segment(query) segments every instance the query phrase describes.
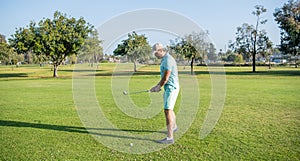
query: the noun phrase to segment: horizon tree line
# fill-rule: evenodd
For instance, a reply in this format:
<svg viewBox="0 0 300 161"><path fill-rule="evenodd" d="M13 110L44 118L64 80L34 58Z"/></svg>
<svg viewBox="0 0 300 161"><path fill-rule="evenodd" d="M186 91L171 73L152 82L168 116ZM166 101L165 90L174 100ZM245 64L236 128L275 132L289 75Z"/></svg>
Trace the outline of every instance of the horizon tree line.
<svg viewBox="0 0 300 161"><path fill-rule="evenodd" d="M82 18L76 19L60 12L56 10L53 19L45 18L39 21L38 23L31 21L28 26L16 29L16 33L6 41L5 35L0 35L0 63L15 64L20 61L27 61L28 63L50 61L53 63L53 77L58 77L57 71L59 66L67 59L74 64L79 59L94 63L100 62L103 56L101 44L102 41L94 27ZM293 57L295 65L297 68L300 49L300 0L290 0L280 8L277 8L273 14L274 18L280 29L280 35L281 41L278 46L274 46L267 35L267 33L261 26L267 23L267 20L262 18L267 11L263 6L257 5L252 13L256 18L256 22L253 24L244 23L237 29L234 41L229 41L229 51L236 55L237 62L244 60L252 60L253 72L256 72L256 63L257 57L266 57L270 62L270 56L274 51L278 50L284 54ZM170 40L170 45L168 46L169 52L179 59L190 62L191 70L192 74L195 61L202 63L209 61L214 62L221 59L223 55L221 50L218 54L214 45L208 41L208 31L196 33L187 33L185 36ZM136 71L136 64L140 62L145 62L151 59L151 45L149 44L145 35L139 35L134 31L128 34L128 38L123 40L114 51L113 56L126 56L129 61L134 63L134 71Z"/></svg>

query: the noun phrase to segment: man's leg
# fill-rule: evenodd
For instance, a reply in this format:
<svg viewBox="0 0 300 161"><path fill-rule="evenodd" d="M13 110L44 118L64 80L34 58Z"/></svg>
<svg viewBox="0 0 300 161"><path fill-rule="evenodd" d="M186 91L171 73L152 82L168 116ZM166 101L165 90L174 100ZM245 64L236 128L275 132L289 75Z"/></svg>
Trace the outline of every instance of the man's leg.
<svg viewBox="0 0 300 161"><path fill-rule="evenodd" d="M173 110L178 95L178 91L175 92L169 89L165 89L164 96L164 110L166 122L167 128L167 138L166 138L157 142L165 144L170 144L174 143L173 134L173 132L177 130L176 127L176 119L175 114Z"/></svg>
<svg viewBox="0 0 300 161"><path fill-rule="evenodd" d="M166 119L167 131L168 131L167 133L167 137L173 139L173 131L175 124L175 117L174 117L175 115L173 111L173 110L166 109L164 110Z"/></svg>
<svg viewBox="0 0 300 161"><path fill-rule="evenodd" d="M172 109L170 112L171 112L173 120L174 120L173 125L173 132L177 130L176 117L175 113Z"/></svg>
<svg viewBox="0 0 300 161"><path fill-rule="evenodd" d="M172 115L173 110L167 109L164 110L166 120L167 128L167 138L161 139L163 140L159 140L156 142L160 143L165 144L172 144L174 143L173 134L174 119L173 114Z"/></svg>

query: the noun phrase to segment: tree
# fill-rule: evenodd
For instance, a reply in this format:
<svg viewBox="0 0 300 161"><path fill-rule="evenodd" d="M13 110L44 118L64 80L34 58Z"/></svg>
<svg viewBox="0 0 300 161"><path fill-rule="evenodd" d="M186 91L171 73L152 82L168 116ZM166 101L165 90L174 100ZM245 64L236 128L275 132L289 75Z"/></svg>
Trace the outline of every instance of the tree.
<svg viewBox="0 0 300 161"><path fill-rule="evenodd" d="M48 18L41 20L37 25L35 22L31 22L28 28L19 28L10 40L10 43L17 53L27 53L31 51L35 54L39 55L44 54L49 60L53 62L53 77L58 77L57 71L59 66L69 56L73 54L77 54L84 42L88 35L92 30L93 26L89 24L82 18L77 20L74 18L68 18L67 15L56 11L53 20Z"/></svg>
<svg viewBox="0 0 300 161"><path fill-rule="evenodd" d="M199 33L194 32L190 34L185 35L183 38L178 38L173 41L171 41L171 45L169 47L171 51L183 56L191 61L190 63L191 69L191 74L193 74L193 68L195 60L199 59L202 65L203 60L207 57L209 50L210 47L215 50L212 44L208 42L208 34L207 30L206 32L202 31L204 32L197 32Z"/></svg>
<svg viewBox="0 0 300 161"><path fill-rule="evenodd" d="M5 36L1 34L0 35L0 62L5 61L5 63L8 57L8 53L9 49L8 47L9 47L7 43L6 44Z"/></svg>
<svg viewBox="0 0 300 161"><path fill-rule="evenodd" d="M15 65L17 65L18 68L18 62L22 62L24 60L24 56L16 53L8 44L4 43L0 43L0 63L4 62L3 63L3 64L8 65L12 65L12 67Z"/></svg>
<svg viewBox="0 0 300 161"><path fill-rule="evenodd" d="M228 54L226 61L230 62L234 62L235 60L236 55L232 53Z"/></svg>
<svg viewBox="0 0 300 161"><path fill-rule="evenodd" d="M30 53L32 53L34 46L34 44L39 40L35 40L34 32L31 31L31 30L35 24L34 22L30 22L29 27L27 28L23 28L21 27L17 29L15 34L11 36L13 36L13 38L10 38L9 41L10 46L14 49L15 52L19 54L23 54L25 59L25 62L30 63L30 59L31 57Z"/></svg>
<svg viewBox="0 0 300 161"><path fill-rule="evenodd" d="M6 40L4 35L0 34L0 43L6 43Z"/></svg>
<svg viewBox="0 0 300 161"><path fill-rule="evenodd" d="M265 51L267 47L267 43L269 39L265 30L259 30L259 26L260 24L264 24L268 21L266 20L261 20L261 15L267 11L263 6L257 5L256 7L255 5L255 9L256 10L251 13L257 17L255 26L245 23L240 27L237 28L236 39L236 41L231 45L234 49L234 51L240 54L246 53L247 54L251 55L252 57L253 72L256 72L256 56L257 54Z"/></svg>
<svg viewBox="0 0 300 161"><path fill-rule="evenodd" d="M273 14L278 25L281 30L281 34L280 32L281 38L280 51L281 51L285 54L290 54L294 56L295 58L295 66L297 69L297 62L300 51L300 1L298 0L297 1L289 0L288 3L285 3L282 8L277 8Z"/></svg>
<svg viewBox="0 0 300 161"><path fill-rule="evenodd" d="M185 39L193 45L197 51L196 55L195 56L195 60L200 60L200 64L202 64L204 60L208 59L208 55L210 52L213 53L215 52L215 48L213 44L209 42L209 40L208 35L209 35L208 31L202 31L200 32L194 32L185 36Z"/></svg>
<svg viewBox="0 0 300 161"><path fill-rule="evenodd" d="M275 51L277 49L273 48L273 44L270 40L269 42L268 40L266 49L263 53L262 51L262 54L268 61L269 67L270 70L271 68L271 56Z"/></svg>
<svg viewBox="0 0 300 161"><path fill-rule="evenodd" d="M10 59L13 54L13 51L8 44L4 43L0 43L0 59L1 63L3 62L5 64L11 64L11 60Z"/></svg>
<svg viewBox="0 0 300 161"><path fill-rule="evenodd" d="M140 61L144 61L150 58L151 56L151 47L149 44L145 35L139 35L135 32L134 31L130 34L129 32L127 40L126 38L124 41L123 39L121 44L118 44L117 48L113 51L115 57L116 56L120 55L121 56L127 56L128 60L134 63L134 72L138 71L137 70L137 63Z"/></svg>
<svg viewBox="0 0 300 161"><path fill-rule="evenodd" d="M184 55L184 57L189 58L187 59L191 60L190 67L191 65L191 72L192 76L194 74L193 69L193 64L196 57L197 51L195 47L195 46L192 45L192 43L182 38L181 41L177 42L176 44L172 44L170 47L171 50L176 51L174 52L180 55Z"/></svg>
<svg viewBox="0 0 300 161"><path fill-rule="evenodd" d="M218 58L216 53L216 49L212 43L209 44L208 52L207 56L209 60L215 62L217 59Z"/></svg>
<svg viewBox="0 0 300 161"><path fill-rule="evenodd" d="M234 59L234 64L238 64L241 65L239 64L244 63L243 56L240 54L235 54Z"/></svg>
<svg viewBox="0 0 300 161"><path fill-rule="evenodd" d="M5 36L0 34L0 63L6 64L6 65L10 64L11 65L16 65L18 61L19 62L22 61L23 57L21 54L21 56L17 56L17 55L12 48L8 45L6 41Z"/></svg>
<svg viewBox="0 0 300 161"><path fill-rule="evenodd" d="M99 39L98 33L97 30L93 30L87 39L86 39L84 44L80 50L78 56L79 60L83 60L86 61L86 60L90 63L99 63L103 56L103 51L102 53L103 48L101 46L102 41L100 40Z"/></svg>

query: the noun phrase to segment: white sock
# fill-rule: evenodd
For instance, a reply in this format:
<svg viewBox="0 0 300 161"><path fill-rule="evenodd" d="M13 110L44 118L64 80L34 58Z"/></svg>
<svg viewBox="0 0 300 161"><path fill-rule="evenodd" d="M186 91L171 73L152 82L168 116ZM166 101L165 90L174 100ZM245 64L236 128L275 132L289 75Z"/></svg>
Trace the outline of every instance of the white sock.
<svg viewBox="0 0 300 161"><path fill-rule="evenodd" d="M167 137L167 140L172 140L174 138L171 138Z"/></svg>

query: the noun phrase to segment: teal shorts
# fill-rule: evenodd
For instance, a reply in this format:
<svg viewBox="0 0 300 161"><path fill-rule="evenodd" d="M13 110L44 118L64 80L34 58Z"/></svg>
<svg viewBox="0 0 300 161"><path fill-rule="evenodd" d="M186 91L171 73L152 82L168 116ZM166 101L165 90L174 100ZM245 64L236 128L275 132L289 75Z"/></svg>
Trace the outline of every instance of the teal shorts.
<svg viewBox="0 0 300 161"><path fill-rule="evenodd" d="M168 109L173 110L179 93L179 87L176 87L178 88L172 86L166 85L164 87L164 96L163 94L164 102L164 109Z"/></svg>

